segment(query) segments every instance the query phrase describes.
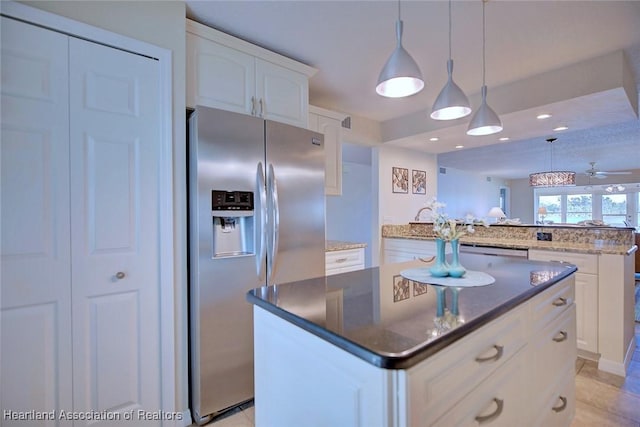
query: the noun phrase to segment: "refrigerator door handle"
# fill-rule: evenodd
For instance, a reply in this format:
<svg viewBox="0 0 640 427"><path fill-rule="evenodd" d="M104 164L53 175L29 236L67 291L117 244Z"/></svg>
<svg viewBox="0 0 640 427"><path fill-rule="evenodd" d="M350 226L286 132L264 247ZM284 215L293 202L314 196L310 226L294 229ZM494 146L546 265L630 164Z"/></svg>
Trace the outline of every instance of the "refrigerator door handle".
<svg viewBox="0 0 640 427"><path fill-rule="evenodd" d="M265 238L267 230L267 200L264 169L262 162L258 162L256 176L256 193L259 198L259 205L257 211L258 216L257 221L258 226L256 230L256 241L258 245L258 250L256 258L256 273L260 280L263 276L267 249L266 238Z"/></svg>
<svg viewBox="0 0 640 427"><path fill-rule="evenodd" d="M273 277L276 264L279 241L279 203L277 183L273 166L273 164L269 164L267 180L267 187L270 198L272 212L271 212L273 220L270 226L271 230L270 229L271 236L270 241L271 247L267 258L268 278L268 284L270 284Z"/></svg>

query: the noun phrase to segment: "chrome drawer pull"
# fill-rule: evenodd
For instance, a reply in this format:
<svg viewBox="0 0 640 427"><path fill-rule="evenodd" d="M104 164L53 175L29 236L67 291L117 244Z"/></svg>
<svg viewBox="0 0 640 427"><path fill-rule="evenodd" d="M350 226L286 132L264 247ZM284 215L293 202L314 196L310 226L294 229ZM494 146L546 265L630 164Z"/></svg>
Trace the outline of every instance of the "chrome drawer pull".
<svg viewBox="0 0 640 427"><path fill-rule="evenodd" d="M558 342L562 342L566 340L567 340L568 335L567 332L563 331L560 331L559 334L561 336L556 335L553 339L553 341Z"/></svg>
<svg viewBox="0 0 640 427"><path fill-rule="evenodd" d="M491 414L484 416L476 416L475 419L479 424L483 424L491 421L495 419L500 416L503 410L504 404L503 400L496 398L492 399L496 403L497 407L495 411Z"/></svg>
<svg viewBox="0 0 640 427"><path fill-rule="evenodd" d="M479 363L482 363L490 361L496 361L500 359L502 357L503 353L503 346L495 345L492 347L496 350L496 354L492 356L486 357L477 357L476 356L475 361Z"/></svg>
<svg viewBox="0 0 640 427"><path fill-rule="evenodd" d="M567 305L567 299L562 297L560 297L554 301L553 304L553 305L558 307L561 306Z"/></svg>
<svg viewBox="0 0 640 427"><path fill-rule="evenodd" d="M338 258L340 259L336 259L335 262L336 263L341 263L346 262L348 258Z"/></svg>
<svg viewBox="0 0 640 427"><path fill-rule="evenodd" d="M561 399L561 404L558 406L552 407L552 410L557 413L563 411L567 406L567 398L563 397L564 396L559 396L560 401Z"/></svg>
<svg viewBox="0 0 640 427"><path fill-rule="evenodd" d="M416 258L419 260L426 263L432 262L435 258L435 256L433 256L429 258L428 259L420 257Z"/></svg>

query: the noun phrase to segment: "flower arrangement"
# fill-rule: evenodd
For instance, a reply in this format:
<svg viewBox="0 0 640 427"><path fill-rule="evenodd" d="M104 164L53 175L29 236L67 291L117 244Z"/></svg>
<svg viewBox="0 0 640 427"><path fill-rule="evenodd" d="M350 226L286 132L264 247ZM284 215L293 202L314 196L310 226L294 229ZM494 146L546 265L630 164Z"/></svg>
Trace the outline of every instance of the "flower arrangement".
<svg viewBox="0 0 640 427"><path fill-rule="evenodd" d="M465 235L474 233L475 231L474 225L477 224L488 226L483 220L478 220L472 215L468 214L462 222L458 220L449 218L447 214L440 212L440 209L445 207L446 205L433 199L429 206L431 212L433 224L433 230L436 237L448 241L456 240Z"/></svg>

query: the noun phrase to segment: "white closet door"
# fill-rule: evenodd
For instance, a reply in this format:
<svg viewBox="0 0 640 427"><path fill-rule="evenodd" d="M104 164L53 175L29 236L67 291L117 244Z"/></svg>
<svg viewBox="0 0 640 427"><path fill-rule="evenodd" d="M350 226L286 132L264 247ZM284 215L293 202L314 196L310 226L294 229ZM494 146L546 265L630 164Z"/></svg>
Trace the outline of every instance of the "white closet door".
<svg viewBox="0 0 640 427"><path fill-rule="evenodd" d="M72 279L73 304L74 410L81 411L134 412L134 422L139 410L156 411L161 407L158 213L160 129L159 118L159 67L156 60L76 39L70 39L71 193ZM113 424L112 420L103 423L89 422L92 426Z"/></svg>
<svg viewBox="0 0 640 427"><path fill-rule="evenodd" d="M34 411L38 413L71 409L72 371L71 342L71 302L69 204L68 84L67 37L44 29L2 17L1 22L2 49L1 62L1 189L1 334L1 407L3 411ZM2 426L70 425L70 422L42 421L12 421L3 413Z"/></svg>

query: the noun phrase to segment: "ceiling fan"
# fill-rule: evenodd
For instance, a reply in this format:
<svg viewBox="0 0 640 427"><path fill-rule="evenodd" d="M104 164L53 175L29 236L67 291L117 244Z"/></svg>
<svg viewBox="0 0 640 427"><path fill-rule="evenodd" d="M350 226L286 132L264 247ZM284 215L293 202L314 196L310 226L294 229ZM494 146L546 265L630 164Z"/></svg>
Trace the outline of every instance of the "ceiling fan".
<svg viewBox="0 0 640 427"><path fill-rule="evenodd" d="M595 168L596 162L589 162L591 167L584 172L590 178L594 178L603 179L610 175L627 175L633 173L630 171L623 171L613 172L601 171Z"/></svg>

